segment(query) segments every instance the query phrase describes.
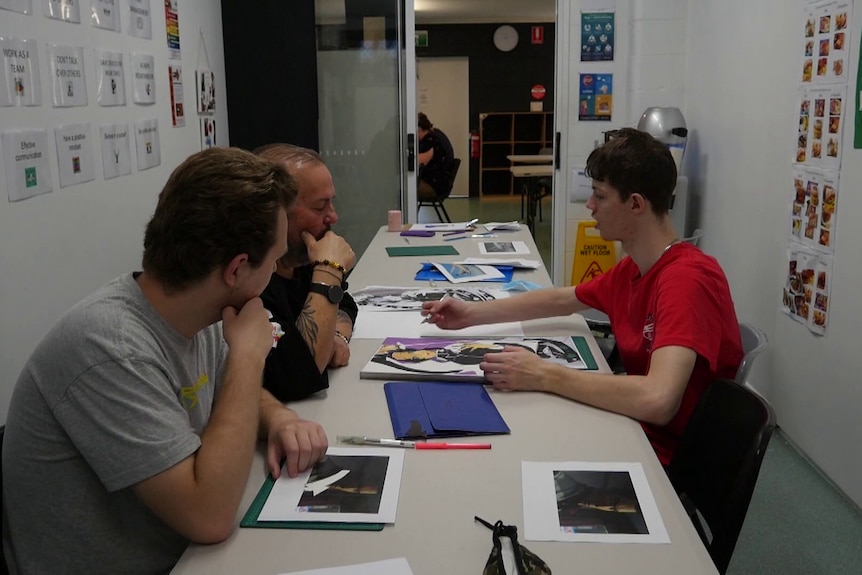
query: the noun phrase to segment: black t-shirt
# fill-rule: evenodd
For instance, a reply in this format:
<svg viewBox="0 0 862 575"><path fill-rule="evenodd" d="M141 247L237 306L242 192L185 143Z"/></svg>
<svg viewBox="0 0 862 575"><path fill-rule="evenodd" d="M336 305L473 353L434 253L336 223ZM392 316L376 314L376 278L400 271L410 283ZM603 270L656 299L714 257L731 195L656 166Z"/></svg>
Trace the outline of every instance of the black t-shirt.
<svg viewBox="0 0 862 575"><path fill-rule="evenodd" d="M295 270L294 278L289 280L274 273L261 298L265 308L271 312L274 320L281 325L284 334L267 358L264 373L264 387L280 401L285 402L301 399L329 387L327 370L320 374L313 354L296 326L296 319L303 307L308 295L314 266L308 265ZM352 297L345 291L344 297L338 308L348 314L354 324L358 313L358 308ZM342 288L347 290L347 282L342 282Z"/></svg>
<svg viewBox="0 0 862 575"><path fill-rule="evenodd" d="M423 153L433 148L434 152L433 156L429 163L421 168L420 179L429 184L440 197L449 193L449 179L454 153L451 143L445 133L433 127L419 143L419 152Z"/></svg>

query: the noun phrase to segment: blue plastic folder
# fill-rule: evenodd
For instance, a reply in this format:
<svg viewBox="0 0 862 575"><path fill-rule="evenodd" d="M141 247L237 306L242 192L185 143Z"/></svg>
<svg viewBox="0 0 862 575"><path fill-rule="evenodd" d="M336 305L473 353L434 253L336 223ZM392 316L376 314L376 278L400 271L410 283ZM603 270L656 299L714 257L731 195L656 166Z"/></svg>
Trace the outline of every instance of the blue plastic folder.
<svg viewBox="0 0 862 575"><path fill-rule="evenodd" d="M412 439L499 434L508 434L510 430L491 399L482 383L407 382L386 382L384 388L395 437L399 439Z"/></svg>
<svg viewBox="0 0 862 575"><path fill-rule="evenodd" d="M448 282L448 279L431 263L424 263L413 279L417 281L441 281ZM514 272L514 268L510 266L493 266L503 274L502 278L482 281L489 282L511 282Z"/></svg>

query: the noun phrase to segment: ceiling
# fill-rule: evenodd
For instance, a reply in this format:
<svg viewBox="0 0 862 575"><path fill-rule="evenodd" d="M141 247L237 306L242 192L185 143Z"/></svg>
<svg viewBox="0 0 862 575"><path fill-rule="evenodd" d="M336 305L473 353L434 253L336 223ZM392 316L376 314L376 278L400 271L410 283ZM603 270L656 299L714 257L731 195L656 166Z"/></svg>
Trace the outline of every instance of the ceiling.
<svg viewBox="0 0 862 575"><path fill-rule="evenodd" d="M421 25L428 24L441 24L497 22L553 22L555 18L557 0L414 0L416 23ZM345 13L344 0L315 0L317 23L322 24L343 22Z"/></svg>

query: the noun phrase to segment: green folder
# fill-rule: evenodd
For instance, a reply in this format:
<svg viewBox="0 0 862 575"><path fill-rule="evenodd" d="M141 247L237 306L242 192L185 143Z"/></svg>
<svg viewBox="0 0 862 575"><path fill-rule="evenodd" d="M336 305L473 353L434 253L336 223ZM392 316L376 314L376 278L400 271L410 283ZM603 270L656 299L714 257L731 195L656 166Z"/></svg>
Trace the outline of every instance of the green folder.
<svg viewBox="0 0 862 575"><path fill-rule="evenodd" d="M453 245L418 245L416 246L390 246L385 248L390 257L413 256L457 255L460 254Z"/></svg>
<svg viewBox="0 0 862 575"><path fill-rule="evenodd" d="M327 522L301 521L262 521L258 519L261 511L274 485L275 480L269 474L240 523L240 527L253 528L296 529L327 530L383 531L384 523Z"/></svg>

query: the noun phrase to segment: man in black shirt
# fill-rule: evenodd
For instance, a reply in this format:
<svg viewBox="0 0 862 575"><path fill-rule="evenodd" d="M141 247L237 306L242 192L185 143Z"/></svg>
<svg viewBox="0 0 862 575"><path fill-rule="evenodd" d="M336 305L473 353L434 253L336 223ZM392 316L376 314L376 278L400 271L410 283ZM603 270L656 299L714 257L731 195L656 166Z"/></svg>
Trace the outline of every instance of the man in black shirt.
<svg viewBox="0 0 862 575"><path fill-rule="evenodd" d="M256 150L258 155L284 165L296 182L299 194L288 214L288 253L277 262L277 268L261 297L265 306L285 331L276 347L268 356L264 373L264 387L282 402L300 399L329 387L327 368L347 365L350 355L349 342L358 310L353 298L346 291L345 275L355 266L356 257L348 242L329 229L339 220L334 207L335 190L331 175L319 154L312 150L287 144L272 144Z"/></svg>
<svg viewBox="0 0 862 575"><path fill-rule="evenodd" d="M449 180L454 154L452 146L446 134L433 126L425 114L420 112L418 118L419 152L418 156L420 171L417 195L419 201L429 201L446 197L450 191L449 186Z"/></svg>

